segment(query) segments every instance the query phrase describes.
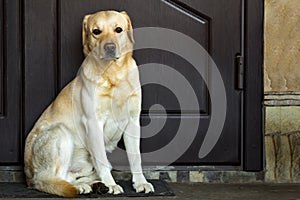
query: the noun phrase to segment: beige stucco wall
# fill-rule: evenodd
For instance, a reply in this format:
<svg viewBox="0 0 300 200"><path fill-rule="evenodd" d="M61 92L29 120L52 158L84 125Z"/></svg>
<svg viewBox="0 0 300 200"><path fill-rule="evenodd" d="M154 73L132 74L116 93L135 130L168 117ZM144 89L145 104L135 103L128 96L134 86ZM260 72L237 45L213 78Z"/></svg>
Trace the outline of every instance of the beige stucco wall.
<svg viewBox="0 0 300 200"><path fill-rule="evenodd" d="M300 91L300 0L265 0L265 91Z"/></svg>
<svg viewBox="0 0 300 200"><path fill-rule="evenodd" d="M266 116L265 133L266 168L265 181L288 182L300 182L300 98L300 6L300 0L265 0L265 34L264 71Z"/></svg>

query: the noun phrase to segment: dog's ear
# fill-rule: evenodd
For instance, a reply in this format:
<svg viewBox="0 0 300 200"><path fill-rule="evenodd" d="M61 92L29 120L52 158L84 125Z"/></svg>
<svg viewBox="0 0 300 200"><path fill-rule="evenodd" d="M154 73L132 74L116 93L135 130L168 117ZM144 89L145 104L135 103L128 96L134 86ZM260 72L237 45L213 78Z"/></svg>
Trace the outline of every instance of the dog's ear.
<svg viewBox="0 0 300 200"><path fill-rule="evenodd" d="M86 15L83 20L82 25L82 39L83 51L86 57L89 54L90 50L89 50L87 42L88 42L88 35L87 22L89 18L92 15Z"/></svg>
<svg viewBox="0 0 300 200"><path fill-rule="evenodd" d="M125 11L123 11L119 13L123 14L127 21L128 26L127 29L128 36L131 42L134 43L133 33L133 29L132 26L131 21L128 15Z"/></svg>

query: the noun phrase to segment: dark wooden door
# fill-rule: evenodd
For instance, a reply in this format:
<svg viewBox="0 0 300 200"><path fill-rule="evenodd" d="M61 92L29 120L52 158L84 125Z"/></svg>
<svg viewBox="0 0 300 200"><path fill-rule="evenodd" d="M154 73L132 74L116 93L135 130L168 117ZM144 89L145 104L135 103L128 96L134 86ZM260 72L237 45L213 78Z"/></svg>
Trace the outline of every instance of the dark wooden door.
<svg viewBox="0 0 300 200"><path fill-rule="evenodd" d="M185 130L186 134L193 134L198 131L190 146L183 155L178 158L175 164L210 165L241 165L241 125L242 120L241 111L241 91L235 90L235 56L242 53L241 47L242 43L241 33L242 27L242 1L232 0L221 1L217 0L208 1L204 0L180 1L142 0L131 0L127 1L121 0L104 1L92 0L88 2L80 0L67 0L35 4L36 1L27 0L25 11L26 22L25 29L25 37L26 71L30 71L32 82L26 83L28 98L27 111L32 118L28 118L25 124L27 133L42 109L56 93L75 76L84 58L82 53L81 34L81 23L84 15L102 10L111 10L126 11L131 18L134 28L149 27L161 27L175 30L189 36L209 52L219 69L225 85L227 101L227 116L221 136L213 150L204 158L200 159L198 154L211 120L211 105L208 93L209 84L205 84L201 76L186 59L165 50L149 49L141 49L134 52L138 65L150 63L157 63L167 65L182 75L190 84L197 97L199 104L199 109L191 108L181 108L179 100L171 89L163 84L159 84L159 80L169 79L171 85L178 84L171 74L166 77L164 69L157 68L157 73L152 74L154 83L143 86L143 112L141 120L142 125L146 126L150 123L159 124L159 120L166 123L156 135L141 140L142 152L152 152L164 147L168 144L179 134L184 134L178 132L181 123L190 123L190 127L200 120L199 129ZM191 99L191 91L184 93L187 87L178 85L176 87L181 89L181 94ZM147 164L164 164L154 158L148 160ZM205 70L205 77L210 81L210 70L208 64ZM150 107L157 104L162 106L152 107L151 111L155 116L150 119L149 112ZM49 21L54 13L58 15L57 21ZM43 35L45 31L53 33L48 35L52 38L47 38ZM145 129L142 135L152 135L146 132L154 129ZM180 144L178 140L173 148L179 148ZM34 34L29 34L33 29L40 30ZM41 101L40 96L50 99L46 101ZM145 78L141 73L141 82ZM136 45L144 41L138 40ZM154 64L149 67L158 67ZM37 74L46 74L43 77Z"/></svg>
<svg viewBox="0 0 300 200"><path fill-rule="evenodd" d="M262 153L261 148L261 134L260 130L254 137L248 133L249 127L248 120L251 116L250 109L260 110L260 102L261 92L251 93L255 84L248 89L251 95L247 96L248 84L243 88L237 88L237 72L236 57L240 55L247 57L243 50L247 50L247 45L252 33L247 35L243 32L249 30L242 26L248 18L244 15L244 0L126 0L115 0L105 1L91 0L87 2L79 0L65 0L61 1L53 0L25 0L21 9L15 10L15 18L22 19L21 27L23 31L18 37L23 46L21 53L23 68L20 70L18 63L14 63L15 68L14 72L19 74L19 80L24 85L10 86L2 81L6 77L11 77L8 70L0 70L0 80L9 88L14 88L15 94L10 95L12 99L0 100L1 105L14 104L13 99L23 107L14 107L18 115L12 115L17 119L1 117L0 122L0 130L4 133L5 141L12 141L9 147L4 146L6 151L12 149L18 153L8 156L0 152L0 162L4 164L12 159L19 162L22 149L23 139L28 134L34 123L42 112L64 86L75 77L84 57L82 52L81 37L81 23L84 15L101 10L111 10L125 11L129 14L134 28L153 27L167 28L181 33L200 44L209 54L217 66L223 81L226 93L226 117L220 137L212 150L203 158L199 158L199 151L204 142L211 121L213 106L211 96L209 92L214 86L212 75L212 68L209 61L202 67L205 73L201 75L187 59L173 52L161 49L143 48L134 51L134 57L140 67L141 82L152 77L152 83L143 85L143 100L141 120L143 138L141 142L142 151L144 154L162 149L173 141L179 133L182 137L182 141L177 141L178 147L184 143L184 138L194 133L193 141L171 165L216 166L234 166L250 170L260 170ZM185 85L179 85L175 78L177 74L181 75L189 84L200 107L182 107L174 91L160 80L167 80L169 85L174 85L179 95L191 99L191 95ZM253 37L260 48L261 3L246 3L246 8L251 8L253 13L257 13L255 33ZM252 71L261 81L260 67L258 63L247 61L250 70L245 69L245 73ZM191 127L200 122L196 130L187 128L184 132L178 133L182 122ZM167 164L160 160L146 159L145 164L154 165L160 165ZM152 74L146 74L147 70L143 70L145 65L155 69ZM152 133L153 129L148 128L152 124L160 126L156 134ZM9 97L7 90L0 90L0 97ZM250 120L252 124L258 123L261 129L261 117L257 117L255 122ZM11 123L16 130L1 123L6 121ZM260 53L252 58L261 61ZM140 37L136 41L138 46L144 39ZM209 59L199 53L199 58ZM246 163L250 159L257 164ZM245 104L250 98L252 103ZM197 56L197 52L189 52ZM247 81L254 79L250 78L246 77ZM261 87L261 82L255 86ZM161 68L166 65L170 68ZM248 113L247 117L242 113Z"/></svg>

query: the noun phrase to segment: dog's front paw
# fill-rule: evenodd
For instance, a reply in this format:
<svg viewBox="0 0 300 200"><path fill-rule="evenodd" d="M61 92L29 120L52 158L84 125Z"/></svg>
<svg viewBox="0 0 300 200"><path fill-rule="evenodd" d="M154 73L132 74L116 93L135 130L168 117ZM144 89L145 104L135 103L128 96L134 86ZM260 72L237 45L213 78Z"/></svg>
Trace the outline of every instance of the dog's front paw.
<svg viewBox="0 0 300 200"><path fill-rule="evenodd" d="M123 188L119 185L112 185L110 186L106 185L106 188L107 186L109 190L108 191L109 194L114 194L115 195L124 193L124 192Z"/></svg>
<svg viewBox="0 0 300 200"><path fill-rule="evenodd" d="M92 192L92 190L91 186L85 183L78 183L80 184L76 184L75 187L77 190L79 194L88 194Z"/></svg>
<svg viewBox="0 0 300 200"><path fill-rule="evenodd" d="M146 183L134 183L133 186L137 193L143 192L147 193L154 192L154 188L152 184L148 182L144 182Z"/></svg>

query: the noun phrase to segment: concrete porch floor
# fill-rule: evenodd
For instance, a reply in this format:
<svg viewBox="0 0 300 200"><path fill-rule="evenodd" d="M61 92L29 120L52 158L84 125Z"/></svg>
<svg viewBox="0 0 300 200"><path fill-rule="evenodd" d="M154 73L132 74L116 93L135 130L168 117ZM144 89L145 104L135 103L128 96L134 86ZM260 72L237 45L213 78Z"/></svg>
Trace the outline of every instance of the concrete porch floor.
<svg viewBox="0 0 300 200"><path fill-rule="evenodd" d="M130 198L126 197L114 198L100 198L106 200L127 200L131 199L138 200L177 200L222 200L236 200L234 199L248 200L300 200L300 184L269 184L265 183L243 184L209 184L195 183L191 184L185 183L169 183L169 186L173 189L177 196L169 197L136 197ZM47 198L50 200L54 200L57 198ZM9 198L3 198L0 200L4 200ZM29 197L27 200L31 200ZM86 200L92 200L91 198Z"/></svg>

